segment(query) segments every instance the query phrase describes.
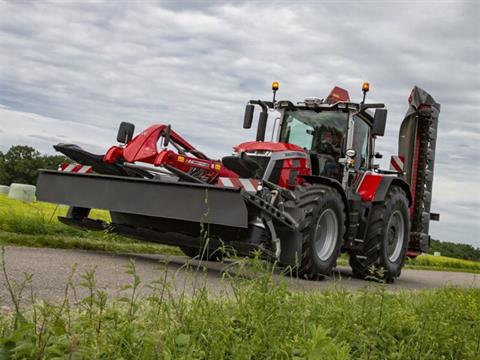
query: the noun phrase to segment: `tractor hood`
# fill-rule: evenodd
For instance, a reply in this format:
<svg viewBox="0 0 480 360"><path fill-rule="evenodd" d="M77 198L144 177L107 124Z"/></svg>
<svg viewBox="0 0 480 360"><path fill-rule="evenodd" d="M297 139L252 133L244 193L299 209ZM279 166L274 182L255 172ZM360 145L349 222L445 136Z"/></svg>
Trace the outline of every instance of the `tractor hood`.
<svg viewBox="0 0 480 360"><path fill-rule="evenodd" d="M234 152L257 151L270 151L274 152L287 151L297 151L304 152L304 149L296 145L288 143L270 142L262 142L255 141L251 142L245 142L238 145L234 147Z"/></svg>

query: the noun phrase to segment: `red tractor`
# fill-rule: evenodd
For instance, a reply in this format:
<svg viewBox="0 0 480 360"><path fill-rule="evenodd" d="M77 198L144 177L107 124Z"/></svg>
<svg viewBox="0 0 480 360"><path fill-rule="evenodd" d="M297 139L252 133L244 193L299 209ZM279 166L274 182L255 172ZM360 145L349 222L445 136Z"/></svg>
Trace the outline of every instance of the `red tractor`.
<svg viewBox="0 0 480 360"><path fill-rule="evenodd" d="M232 248L237 255L250 256L257 249L264 257L286 266L294 266L303 277L312 279L330 275L341 252L348 252L354 275L363 278L369 276L372 270L381 268L385 280L389 282L399 276L406 257L426 251L429 245L428 227L431 219L438 220L439 215L430 212L437 126L440 106L425 90L414 87L409 98L409 108L400 129L398 155L392 157L390 170L381 170L373 161L383 156L375 151L375 138L384 135L387 113L384 104L365 103L365 96L369 88L368 82L363 85L363 100L358 103L352 102L346 90L335 87L325 99L309 98L297 103L275 99L279 83L273 82L273 101L250 100L245 109L244 128L251 128L255 106L260 108L256 140L234 146L234 155L216 161L195 148L167 125L154 125L134 137L134 124L121 123L117 138L120 144L109 149L105 155L94 155L75 145L59 144L54 147L76 163L61 166L58 171L41 170L38 180L37 199L70 206L67 216L59 219L65 223L90 229L103 229L144 240L179 246L187 256L216 260L222 255L218 248ZM112 222L108 223L88 218L91 208L109 209ZM271 141L264 141L269 113L276 113Z"/></svg>

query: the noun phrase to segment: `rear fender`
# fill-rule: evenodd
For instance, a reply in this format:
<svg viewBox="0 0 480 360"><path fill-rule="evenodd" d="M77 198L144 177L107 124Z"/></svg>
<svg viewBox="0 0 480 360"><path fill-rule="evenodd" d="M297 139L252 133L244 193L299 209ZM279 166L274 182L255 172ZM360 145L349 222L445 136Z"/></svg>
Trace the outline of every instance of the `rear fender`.
<svg viewBox="0 0 480 360"><path fill-rule="evenodd" d="M380 202L384 201L390 187L394 185L398 186L404 190L408 200L409 208L412 204L412 197L410 187L405 181L399 178L391 176L383 176L376 190L374 197L373 202Z"/></svg>
<svg viewBox="0 0 480 360"><path fill-rule="evenodd" d="M363 202L380 202L384 201L389 189L392 185L396 185L402 188L405 191L410 207L412 203L412 197L409 185L403 180L394 176L381 174L370 172L366 172L362 177L356 189L356 190Z"/></svg>
<svg viewBox="0 0 480 360"><path fill-rule="evenodd" d="M309 183L314 184L320 184L332 187L333 188L339 192L344 203L346 214L348 214L348 210L349 208L346 194L340 182L334 179L328 177L320 176L302 176L303 179ZM348 215L347 218L348 220Z"/></svg>

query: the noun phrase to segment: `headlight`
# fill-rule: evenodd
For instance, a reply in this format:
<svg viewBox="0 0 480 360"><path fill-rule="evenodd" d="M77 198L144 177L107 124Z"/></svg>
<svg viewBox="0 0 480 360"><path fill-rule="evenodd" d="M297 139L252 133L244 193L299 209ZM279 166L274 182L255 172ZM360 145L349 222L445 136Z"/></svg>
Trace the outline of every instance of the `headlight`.
<svg viewBox="0 0 480 360"><path fill-rule="evenodd" d="M357 153L356 154L356 150L352 149L348 149L346 152L346 156L350 158L355 158Z"/></svg>

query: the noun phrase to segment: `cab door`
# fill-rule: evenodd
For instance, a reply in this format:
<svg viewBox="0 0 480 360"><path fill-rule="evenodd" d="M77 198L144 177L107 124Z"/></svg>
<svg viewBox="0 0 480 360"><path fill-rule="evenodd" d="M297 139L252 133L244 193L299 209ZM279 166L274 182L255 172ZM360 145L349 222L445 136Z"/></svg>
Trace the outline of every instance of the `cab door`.
<svg viewBox="0 0 480 360"><path fill-rule="evenodd" d="M358 116L354 116L354 126L353 141L352 145L354 150L356 151L355 166L355 170L365 170L369 168L370 150L371 152L370 133L371 129L369 124L364 120Z"/></svg>

